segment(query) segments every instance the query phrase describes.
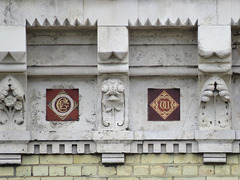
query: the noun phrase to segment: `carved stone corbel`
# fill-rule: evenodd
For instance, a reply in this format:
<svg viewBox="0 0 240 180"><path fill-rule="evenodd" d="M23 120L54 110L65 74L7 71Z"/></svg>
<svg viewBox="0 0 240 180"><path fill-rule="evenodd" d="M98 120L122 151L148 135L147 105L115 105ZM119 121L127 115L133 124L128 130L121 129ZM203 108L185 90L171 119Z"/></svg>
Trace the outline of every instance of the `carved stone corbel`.
<svg viewBox="0 0 240 180"><path fill-rule="evenodd" d="M198 43L199 65L199 70L204 73L226 73L230 71L231 69L231 27L229 26L210 26L200 25L198 29Z"/></svg>
<svg viewBox="0 0 240 180"><path fill-rule="evenodd" d="M98 49L99 63L126 63L128 62L128 58L126 57L128 53L128 31L126 27L98 27Z"/></svg>
<svg viewBox="0 0 240 180"><path fill-rule="evenodd" d="M101 102L102 106L102 123L104 127L116 130L120 128L126 123L125 120L125 89L124 85L121 80L117 79L108 79L103 82L101 88L102 94L102 98Z"/></svg>
<svg viewBox="0 0 240 180"><path fill-rule="evenodd" d="M226 84L223 79L217 76L213 76L207 80L202 89L201 96L200 108L199 119L199 129L201 130L210 129L219 130L226 129L230 129L230 109L229 105L230 101L230 93L228 88Z"/></svg>

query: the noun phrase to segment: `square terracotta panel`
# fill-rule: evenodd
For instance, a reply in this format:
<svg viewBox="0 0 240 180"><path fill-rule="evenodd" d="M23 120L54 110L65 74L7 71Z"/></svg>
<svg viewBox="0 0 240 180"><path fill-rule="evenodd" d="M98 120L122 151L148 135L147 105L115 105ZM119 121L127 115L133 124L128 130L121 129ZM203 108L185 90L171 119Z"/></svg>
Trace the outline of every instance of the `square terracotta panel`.
<svg viewBox="0 0 240 180"><path fill-rule="evenodd" d="M180 121L180 89L150 89L152 88L148 89L148 121Z"/></svg>
<svg viewBox="0 0 240 180"><path fill-rule="evenodd" d="M47 89L46 92L46 120L49 121L78 121L79 119L79 96L78 89Z"/></svg>

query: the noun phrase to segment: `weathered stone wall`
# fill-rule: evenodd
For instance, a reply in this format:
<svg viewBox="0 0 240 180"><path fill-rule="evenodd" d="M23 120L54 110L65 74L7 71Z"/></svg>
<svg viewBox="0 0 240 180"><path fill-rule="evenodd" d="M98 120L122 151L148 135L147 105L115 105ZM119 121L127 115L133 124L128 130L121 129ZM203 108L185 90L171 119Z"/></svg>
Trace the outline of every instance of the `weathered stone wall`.
<svg viewBox="0 0 240 180"><path fill-rule="evenodd" d="M183 180L187 179L192 180L237 180L240 176L240 172L239 155L228 155L227 163L223 165L219 164L203 164L202 155L198 154L140 154L130 155L126 155L126 160L124 165L110 166L105 166L101 164L101 159L100 155L26 155L22 157L22 166L12 166L0 167L0 180L24 180L22 179L31 180L85 180L89 179L98 180Z"/></svg>

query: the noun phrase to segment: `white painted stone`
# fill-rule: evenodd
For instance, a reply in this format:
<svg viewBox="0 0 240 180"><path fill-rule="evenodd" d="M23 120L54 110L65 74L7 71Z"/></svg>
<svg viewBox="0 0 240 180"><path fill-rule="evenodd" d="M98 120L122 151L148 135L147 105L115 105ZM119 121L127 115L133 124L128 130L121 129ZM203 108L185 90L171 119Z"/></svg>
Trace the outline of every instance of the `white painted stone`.
<svg viewBox="0 0 240 180"><path fill-rule="evenodd" d="M0 40L1 38L0 47L0 63L9 64L27 63L26 62L26 31L24 26L0 26ZM24 70L26 71L26 67Z"/></svg>
<svg viewBox="0 0 240 180"><path fill-rule="evenodd" d="M128 74L129 70L129 65L127 64L98 64L97 70L98 68L98 74Z"/></svg>
<svg viewBox="0 0 240 180"><path fill-rule="evenodd" d="M125 122L125 85L118 79L108 79L103 82L101 87L102 95L101 103L102 115L102 123L104 127L109 128L117 129L120 127L124 126Z"/></svg>
<svg viewBox="0 0 240 180"><path fill-rule="evenodd" d="M231 125L230 106L230 92L228 87L224 81L224 80L217 76L213 76L207 80L202 89L201 94L200 100L201 100L200 106L199 121L199 129L202 130L208 130L212 129L216 130L223 129L230 129Z"/></svg>
<svg viewBox="0 0 240 180"><path fill-rule="evenodd" d="M24 109L25 105L25 93L23 88L19 81L13 77L9 76L5 77L0 83L0 108L1 116L0 123L1 125L5 125L7 123L22 125L26 119L25 114L26 109Z"/></svg>
<svg viewBox="0 0 240 180"><path fill-rule="evenodd" d="M221 153L232 152L232 142L234 141L235 137L235 131L233 130L197 130L199 131L195 131L195 138L199 144L199 152L210 153Z"/></svg>
<svg viewBox="0 0 240 180"><path fill-rule="evenodd" d="M40 77L32 77L28 79L28 97L30 101L27 105L27 115L29 122L29 128L34 132L49 131L58 132L62 131L66 132L72 132L71 136L73 137L80 132L85 131L93 131L96 127L96 99L97 93L96 89L97 83L95 77L81 77L81 79L77 76L72 76L69 82L69 77L65 76L61 76L61 79L57 76L51 76L53 77L46 76ZM56 122L46 121L46 89L79 89L79 121L73 122Z"/></svg>
<svg viewBox="0 0 240 180"><path fill-rule="evenodd" d="M141 0L140 2L139 0L139 15L138 15L141 22L144 22L148 20L153 24L155 24L159 18L160 23L165 25L168 19L169 19L174 25L178 18L179 18L181 22L185 22L189 17L191 22L194 22L197 18L197 9L196 2L190 2L185 4L182 0L178 1L161 1L155 0L145 1ZM202 5L200 4L199 4L198 8ZM168 10L171 9L171 11Z"/></svg>
<svg viewBox="0 0 240 180"><path fill-rule="evenodd" d="M133 139L133 132L129 131L95 131L93 134L93 139L97 146L97 152L100 153L127 153L131 152L130 149L130 145Z"/></svg>
<svg viewBox="0 0 240 180"><path fill-rule="evenodd" d="M138 14L138 1L131 1L125 0L117 1L101 0L103 1L93 0L87 0L89 1L84 1L84 16L88 18L92 22L97 20L99 26L125 26L128 24L128 20L131 19L136 19Z"/></svg>
<svg viewBox="0 0 240 180"><path fill-rule="evenodd" d="M224 59L231 55L231 27L229 26L206 26L202 25L198 27L198 52L201 57L205 59L207 59L215 55L220 59ZM229 61L228 64L231 60L227 60Z"/></svg>
<svg viewBox="0 0 240 180"><path fill-rule="evenodd" d="M135 101L129 100L129 108L133 113L129 113L129 126L130 130L135 131L142 131L165 132L169 131L170 132L175 131L174 135L175 134L179 134L180 137L185 130L194 130L198 129L198 121L197 123L198 115L198 106L197 81L197 77L188 77L187 79L183 77L156 76L148 77L130 77L129 86L129 97ZM148 88L170 89L173 88L180 88L180 121L147 121L148 116L147 93Z"/></svg>
<svg viewBox="0 0 240 180"><path fill-rule="evenodd" d="M99 75L98 78L99 96L99 100L97 108L98 126L99 129L108 130L112 130L114 131L119 130L119 131L127 129L129 125L128 108L128 98L129 94L128 87L128 77L124 76L119 76L113 75L109 77L108 75Z"/></svg>
<svg viewBox="0 0 240 180"><path fill-rule="evenodd" d="M68 30L61 30L31 30L27 36L28 40L28 66L53 66L55 65L64 66L67 61L68 66L74 66L72 67L81 66L97 66L97 30L72 30L74 31Z"/></svg>
<svg viewBox="0 0 240 180"><path fill-rule="evenodd" d="M206 163L226 163L227 158L225 153L218 153L220 154L216 153L204 153L203 156L203 162Z"/></svg>
<svg viewBox="0 0 240 180"><path fill-rule="evenodd" d="M125 154L102 154L102 163L105 164L123 164L125 162L124 155Z"/></svg>
<svg viewBox="0 0 240 180"><path fill-rule="evenodd" d="M108 0L47 0L43 1L31 0L19 1L0 1L0 25L0 67L1 79L10 74L19 81L26 96L24 109L26 118L23 125L3 123L0 127L0 154L11 153L53 154L76 153L84 154L93 153L108 153L102 160L109 163L124 162L123 157L116 157L111 153L142 153L206 153L239 153L239 91L240 86L239 79L235 74L239 74L239 38L238 34L240 22L239 4L238 0L212 0L204 3L200 0L167 0L163 1L155 0L135 0L131 1L123 0L112 1ZM79 121L73 122L46 122L46 89L57 89L66 88L70 89L75 88L79 89ZM180 121L148 121L147 88L171 89L179 88L181 93L180 104L181 109ZM216 105L218 112L214 120L223 122L227 118L227 123L222 127L203 126L199 121L203 120L202 113L209 115L207 120L212 121L214 109L213 97L214 91L211 87L216 81L217 101ZM217 157L213 156L204 158L204 162L223 162L224 157ZM232 31L233 46L231 47L231 31L230 22L231 18L234 27ZM233 69L231 61L231 48L233 48ZM0 94L6 91L7 86L3 86ZM232 82L231 77L232 68L234 73ZM120 83L125 88L117 88ZM9 93L2 98L3 103ZM231 128L236 129L236 137ZM213 75L218 77L209 81ZM230 131L217 131L221 129L227 129ZM5 116L1 111L1 118ZM26 54L26 41L28 50ZM26 56L28 60L26 66Z"/></svg>
<svg viewBox="0 0 240 180"><path fill-rule="evenodd" d="M104 27L100 26L99 28L98 26L98 51L99 63L115 63L128 62L127 53L128 55L128 31L126 27Z"/></svg>
<svg viewBox="0 0 240 180"><path fill-rule="evenodd" d="M24 26L0 26L0 37L1 41L0 46L0 51L3 52L25 52L26 50L26 31Z"/></svg>
<svg viewBox="0 0 240 180"><path fill-rule="evenodd" d="M225 25L230 25L231 23L232 6L232 5L231 1L225 0L218 0L217 8L218 12L217 11L218 15L218 24Z"/></svg>
<svg viewBox="0 0 240 180"><path fill-rule="evenodd" d="M21 155L0 155L0 164L21 164Z"/></svg>

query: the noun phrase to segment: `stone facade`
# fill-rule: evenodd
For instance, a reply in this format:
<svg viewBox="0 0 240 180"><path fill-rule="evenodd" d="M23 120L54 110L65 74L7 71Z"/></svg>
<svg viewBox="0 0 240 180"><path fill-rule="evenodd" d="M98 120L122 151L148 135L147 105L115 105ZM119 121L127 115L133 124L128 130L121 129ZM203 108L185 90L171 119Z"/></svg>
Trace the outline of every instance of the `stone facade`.
<svg viewBox="0 0 240 180"><path fill-rule="evenodd" d="M204 3L200 0L191 1L179 0L147 0L117 0L113 1L103 0L48 0L44 1L32 0L6 0L0 2L0 164L24 164L18 167L13 166L0 168L0 175L17 177L26 176L41 178L45 176L58 176L70 178L83 175L99 178L103 177L116 178L123 175L125 170L132 178L144 178L150 175L179 178L199 176L203 178L209 174L212 179L218 176L238 176L238 162L230 163L240 153L239 88L239 56L240 2L236 0L214 0ZM188 157L198 157L197 165L187 164L180 160L187 161ZM82 157L96 165L75 165ZM38 159L35 166L25 166L24 161ZM139 158L142 160L128 166L129 157ZM156 162L153 166L150 161L157 161L160 156L167 161L168 166L161 162ZM124 166L108 167L98 164L125 164ZM225 165L203 165L203 163L228 163ZM65 158L70 166L65 166ZM150 112L153 119L149 119ZM100 157L99 162L94 161Z"/></svg>

